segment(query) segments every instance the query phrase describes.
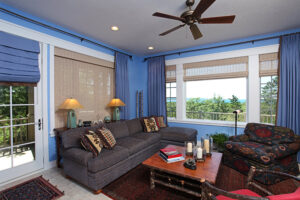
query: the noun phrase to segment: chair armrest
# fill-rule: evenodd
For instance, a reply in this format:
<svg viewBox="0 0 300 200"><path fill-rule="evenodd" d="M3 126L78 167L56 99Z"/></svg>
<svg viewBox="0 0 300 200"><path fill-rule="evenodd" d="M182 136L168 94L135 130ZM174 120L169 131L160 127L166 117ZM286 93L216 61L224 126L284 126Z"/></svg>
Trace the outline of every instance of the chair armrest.
<svg viewBox="0 0 300 200"><path fill-rule="evenodd" d="M63 153L63 158L65 158L73 161L86 167L89 160L89 159L93 158L93 154L92 153L79 148L72 148L65 150Z"/></svg>
<svg viewBox="0 0 300 200"><path fill-rule="evenodd" d="M229 140L235 142L245 142L249 141L249 136L244 134L240 134L242 135L233 136L229 137Z"/></svg>
<svg viewBox="0 0 300 200"><path fill-rule="evenodd" d="M292 143L288 143L282 144L272 145L272 151L271 149L270 153L273 153L276 160L281 159L290 155L297 153L300 149L300 143L296 142Z"/></svg>

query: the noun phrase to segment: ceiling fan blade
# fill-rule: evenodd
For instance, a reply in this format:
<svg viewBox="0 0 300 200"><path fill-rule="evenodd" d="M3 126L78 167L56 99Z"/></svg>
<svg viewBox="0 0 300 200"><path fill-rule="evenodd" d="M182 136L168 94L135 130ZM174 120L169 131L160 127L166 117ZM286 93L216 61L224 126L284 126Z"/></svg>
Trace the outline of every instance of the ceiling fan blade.
<svg viewBox="0 0 300 200"><path fill-rule="evenodd" d="M186 25L184 24L177 26L167 31L160 34L160 36L163 36L168 34Z"/></svg>
<svg viewBox="0 0 300 200"><path fill-rule="evenodd" d="M153 12L153 16L165 18L169 19L178 20L183 22L186 20L183 18L179 17L166 14L158 12L155 12L154 14Z"/></svg>
<svg viewBox="0 0 300 200"><path fill-rule="evenodd" d="M232 23L234 21L235 17L235 15L231 15L233 16L223 16L217 17L205 18L201 18L199 21L199 23L204 24L208 24L223 23Z"/></svg>
<svg viewBox="0 0 300 200"><path fill-rule="evenodd" d="M196 24L192 24L191 26L190 24L190 29L192 34L194 38L194 40L196 40L202 37L203 36L198 27Z"/></svg>
<svg viewBox="0 0 300 200"><path fill-rule="evenodd" d="M192 15L194 17L197 19L199 19L204 12L216 1L214 0L201 0L194 11Z"/></svg>

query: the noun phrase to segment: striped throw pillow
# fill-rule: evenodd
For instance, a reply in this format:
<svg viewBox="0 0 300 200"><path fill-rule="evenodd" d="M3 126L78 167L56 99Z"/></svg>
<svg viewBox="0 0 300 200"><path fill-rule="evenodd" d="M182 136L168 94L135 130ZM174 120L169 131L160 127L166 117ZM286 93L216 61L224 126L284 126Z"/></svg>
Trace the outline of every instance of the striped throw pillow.
<svg viewBox="0 0 300 200"><path fill-rule="evenodd" d="M112 149L116 144L116 141L113 135L110 130L105 128L106 127L101 127L103 128L97 129L96 133L97 133L102 142L104 147L108 149Z"/></svg>

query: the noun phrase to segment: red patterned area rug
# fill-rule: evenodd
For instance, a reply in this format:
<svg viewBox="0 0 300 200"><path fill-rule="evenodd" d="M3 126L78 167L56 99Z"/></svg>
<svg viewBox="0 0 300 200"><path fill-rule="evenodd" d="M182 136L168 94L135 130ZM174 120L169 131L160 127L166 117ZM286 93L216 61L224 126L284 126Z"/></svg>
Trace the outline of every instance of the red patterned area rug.
<svg viewBox="0 0 300 200"><path fill-rule="evenodd" d="M0 200L52 200L57 199L65 194L51 184L41 176L38 177L33 179L32 179L17 185L4 190L0 192Z"/></svg>
<svg viewBox="0 0 300 200"><path fill-rule="evenodd" d="M142 165L140 165L135 168L115 181L103 188L103 193L106 194L116 200L175 200L183 200L200 199L195 197L157 184L154 190L150 190L150 173L149 169ZM221 165L219 173L217 179L216 186L222 189L229 191L245 188L246 184L246 176L226 166ZM272 192L275 194L282 193L289 193L295 191L297 187L294 183L293 180L289 179L281 182L268 188Z"/></svg>

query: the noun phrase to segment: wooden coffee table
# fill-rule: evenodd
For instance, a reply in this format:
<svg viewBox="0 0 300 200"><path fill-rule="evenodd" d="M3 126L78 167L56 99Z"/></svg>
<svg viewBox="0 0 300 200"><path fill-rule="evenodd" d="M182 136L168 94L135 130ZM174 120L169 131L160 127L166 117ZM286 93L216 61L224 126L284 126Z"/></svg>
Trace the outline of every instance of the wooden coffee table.
<svg viewBox="0 0 300 200"><path fill-rule="evenodd" d="M173 163L168 163L163 160L157 153L152 156L143 162L142 164L150 168L150 186L152 190L155 186L155 183L159 184L181 191L194 195L201 198L201 184L200 180L204 178L212 184L215 184L217 176L221 162L222 157L222 153L212 152L212 157L207 157L204 163L197 162L197 169L195 170L188 169L183 166L184 161L181 161ZM168 145L167 147L175 148L186 157L186 159L190 157L185 156L185 148L183 147L172 145ZM197 188L194 190L190 189L192 188Z"/></svg>

